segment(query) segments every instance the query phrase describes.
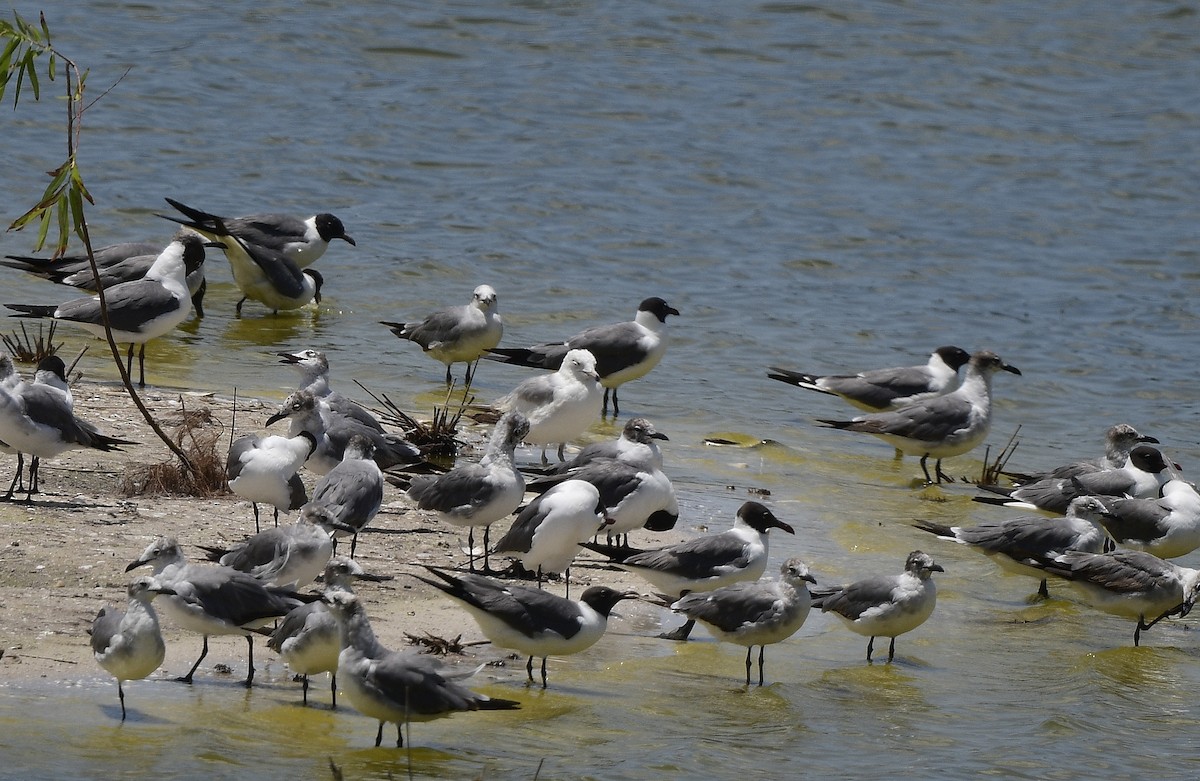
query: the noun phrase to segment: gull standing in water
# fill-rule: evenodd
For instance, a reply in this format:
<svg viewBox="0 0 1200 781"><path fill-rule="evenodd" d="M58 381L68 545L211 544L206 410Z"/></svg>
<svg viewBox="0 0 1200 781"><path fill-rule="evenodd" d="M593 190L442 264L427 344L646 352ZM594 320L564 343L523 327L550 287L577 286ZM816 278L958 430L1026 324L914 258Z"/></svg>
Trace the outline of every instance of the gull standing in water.
<svg viewBox="0 0 1200 781"><path fill-rule="evenodd" d="M99 273L100 286L106 288L119 283L143 279L163 249L162 244L143 242L127 242L97 248L92 251ZM96 292L96 281L86 252L49 258L8 255L9 261L0 263L65 286ZM187 274L187 284L198 319L204 316L202 304L206 289L206 279L202 262Z"/></svg>
<svg viewBox="0 0 1200 781"><path fill-rule="evenodd" d="M718 640L746 646L746 686L751 685L752 653L754 645L759 645L759 686L764 684L764 664L765 646L783 641L794 634L805 622L811 607L811 598L807 585L816 583L806 564L798 558L791 558L782 566L780 579L776 581L740 582L707 592L691 593L674 602L671 608L692 620L704 623Z"/></svg>
<svg viewBox="0 0 1200 781"><path fill-rule="evenodd" d="M1001 370L1020 375L1019 369L1003 362L997 354L984 350L971 355L961 386L953 392L914 403L896 410L859 416L850 420L817 419L818 423L838 429L875 435L906 454L919 456L927 485L933 482L925 465L930 455L936 459L935 471L937 482L952 481L941 469L942 459L967 453L983 442L990 430L991 418L991 378L994 373Z"/></svg>
<svg viewBox="0 0 1200 781"><path fill-rule="evenodd" d="M165 647L156 613L150 601L160 594L173 595L175 591L160 584L151 576L138 576L127 587L128 600L125 612L106 606L101 608L88 631L94 656L99 664L117 679L122 721L126 719L125 700L122 681L144 679L160 667L165 657Z"/></svg>
<svg viewBox="0 0 1200 781"><path fill-rule="evenodd" d="M917 550L908 555L904 572L896 576L875 576L840 587L813 590L813 605L825 612L833 612L851 631L870 638L867 647L867 662L872 661L874 639L878 636L890 638L888 662L894 661L895 638L918 627L926 621L932 613L936 604L936 588L931 577L932 572L945 572L929 555Z"/></svg>
<svg viewBox="0 0 1200 781"><path fill-rule="evenodd" d="M541 679L543 689L547 686L546 658L550 655L570 655L590 648L604 635L611 612L619 601L638 597L635 592L620 592L604 586L588 587L577 602L540 589L502 583L477 574L454 575L433 567L425 567L442 582L417 575L412 576L439 590L462 605L474 618L487 638L496 646L517 651L528 656L527 671L529 682L534 682L533 663L535 657L541 657Z"/></svg>
<svg viewBox="0 0 1200 781"><path fill-rule="evenodd" d="M464 382L466 387L470 387L479 358L498 345L503 334L503 324L497 309L497 293L490 285L480 285L474 289L472 301L466 305L437 311L418 321L402 322L380 321L382 325L388 326L396 337L418 343L427 354L446 365L446 385L452 385L451 365L459 361L468 364Z"/></svg>
<svg viewBox="0 0 1200 781"><path fill-rule="evenodd" d="M1103 498L1107 512L1100 522L1118 546L1143 551L1164 558L1177 558L1188 554L1200 547L1200 495L1193 484L1182 479L1176 478L1163 483L1160 497L1152 499L1128 498Z"/></svg>
<svg viewBox="0 0 1200 781"><path fill-rule="evenodd" d="M208 652L208 636L213 635L241 635L247 639L249 652L247 677L244 683L247 688L251 687L254 675L253 652L253 630L284 616L303 602L288 593L268 587L253 576L225 566L196 566L187 562L177 541L170 537L163 537L148 546L139 558L127 565L126 572L150 564L159 584L174 591L160 602L163 612L182 628L203 635L203 645L201 654L186 675L179 678L179 682L192 683L194 673Z"/></svg>
<svg viewBox="0 0 1200 781"><path fill-rule="evenodd" d="M806 389L837 396L856 407L869 412L893 410L915 402L943 395L956 389L959 385L958 370L969 362L970 354L956 346L942 346L932 353L927 364L871 370L851 375L816 375L773 367L767 377Z"/></svg>
<svg viewBox="0 0 1200 781"><path fill-rule="evenodd" d="M1047 471L1036 473L1020 473L1005 469L1000 472L1020 484L1027 484L1050 479L1066 479L1084 474L1120 468L1124 466L1132 450L1140 444L1159 444L1159 440L1151 436L1141 434L1130 424L1116 424L1107 429L1105 436L1105 456L1096 459L1073 462Z"/></svg>
<svg viewBox="0 0 1200 781"><path fill-rule="evenodd" d="M758 580L765 571L769 553L769 530L775 527L794 535L793 527L781 521L764 505L755 501L747 501L738 509L732 528L728 531L703 536L664 548L642 551L621 547L584 543L585 547L606 557L623 568L642 577L672 600L694 592L707 592L740 582ZM688 619L682 626L662 636L666 639L686 641L696 621Z"/></svg>
<svg viewBox="0 0 1200 781"><path fill-rule="evenodd" d="M611 388L614 415L619 415L617 391L622 384L644 376L660 362L668 346L667 317L671 315L679 316L680 312L660 297L650 297L641 302L633 320L614 324L589 328L562 342L543 343L527 348L497 348L485 357L502 362L546 369L557 369L571 350L586 349L595 357L595 367L604 388L602 404L603 413L607 413L609 392Z"/></svg>
<svg viewBox="0 0 1200 781"><path fill-rule="evenodd" d="M516 701L488 697L470 690L440 672L441 664L430 657L413 652L401 653L389 650L377 640L364 609L356 595L345 591L335 591L322 597L339 624L342 650L339 655L338 670L343 680L343 688L352 705L364 715L380 722L374 746L381 745L384 724L391 721L397 725L397 747L403 747L402 724L415 721L426 721L447 716L460 711L493 710L512 710L521 707Z"/></svg>
<svg viewBox="0 0 1200 781"><path fill-rule="evenodd" d="M1200 570L1179 566L1143 551L1120 550L1101 554L1078 551L1068 551L1036 562L1045 572L1065 579L1085 603L1106 613L1136 620L1134 647L1139 645L1141 631L1148 630L1161 620L1174 615L1187 616L1200 593Z"/></svg>
<svg viewBox="0 0 1200 781"><path fill-rule="evenodd" d="M146 342L170 332L186 319L192 308L186 275L204 263L204 247L213 245L192 231L180 231L157 257L142 279L118 284L104 289L109 321L115 342L129 344L126 373L131 376L134 346L139 345L139 386L145 386L144 357ZM71 300L57 306L10 304L5 305L18 313L12 317L47 318L76 324L99 338L104 339L104 328L98 297L84 297Z"/></svg>
<svg viewBox="0 0 1200 781"><path fill-rule="evenodd" d="M1040 579L1039 596L1049 597L1044 571L1028 563L1029 559L1044 558L1069 550L1079 550L1101 553L1110 541L1103 527L1108 511L1105 505L1098 497L1075 497L1063 518L1043 516L1021 516L998 522L980 524L972 527L950 526L927 520L917 520L913 523L917 528L937 535L941 538L971 547L981 552L1006 571Z"/></svg>
<svg viewBox="0 0 1200 781"><path fill-rule="evenodd" d="M303 704L307 705L309 677L327 671L331 676L332 708L337 706L337 687L336 678L338 659L341 648L338 625L323 601L316 601L295 608L287 614L272 633L267 645L279 654L293 672L302 676L303 690ZM353 559L346 557L335 557L326 565L323 576L326 594L336 591L352 591L352 584L359 580L374 582L390 581L392 577L369 574Z"/></svg>

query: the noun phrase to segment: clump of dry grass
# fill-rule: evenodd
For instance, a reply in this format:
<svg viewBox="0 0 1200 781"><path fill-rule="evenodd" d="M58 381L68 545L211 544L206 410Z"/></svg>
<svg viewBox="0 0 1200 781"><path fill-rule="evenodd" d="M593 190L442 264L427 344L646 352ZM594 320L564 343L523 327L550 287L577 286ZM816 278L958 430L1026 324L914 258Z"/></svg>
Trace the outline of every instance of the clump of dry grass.
<svg viewBox="0 0 1200 781"><path fill-rule="evenodd" d="M228 490L225 469L226 451L221 445L225 432L225 426L207 407L188 411L181 400L181 408L168 423L173 427L172 438L189 459L190 469L176 458L155 464L136 466L128 469L118 488L121 495L128 497L142 495L178 495L208 498L225 494Z"/></svg>
<svg viewBox="0 0 1200 781"><path fill-rule="evenodd" d="M53 344L57 322L52 320L44 336L42 323L38 323L36 339L30 336L24 322L20 322L20 332L15 331L10 335L3 333L0 337L11 356L17 361L36 364L45 358L56 354L62 343Z"/></svg>
<svg viewBox="0 0 1200 781"><path fill-rule="evenodd" d="M466 409L475 397L463 395L458 401L456 406L453 400L455 385L448 387L445 403L441 407L435 406L431 420L427 422L418 420L402 410L385 394L377 394L356 381L359 386L383 408L380 418L381 422L401 429L407 439L419 448L426 457L453 459L457 454L460 443L457 437L458 427Z"/></svg>
<svg viewBox="0 0 1200 781"><path fill-rule="evenodd" d="M984 468L981 477L974 482L978 485L995 485L999 483L1000 478L1003 474L1007 463L1015 451L1019 443L1018 435L1020 430L1019 424L1005 446L1000 450L995 459L990 459L990 447L985 450Z"/></svg>

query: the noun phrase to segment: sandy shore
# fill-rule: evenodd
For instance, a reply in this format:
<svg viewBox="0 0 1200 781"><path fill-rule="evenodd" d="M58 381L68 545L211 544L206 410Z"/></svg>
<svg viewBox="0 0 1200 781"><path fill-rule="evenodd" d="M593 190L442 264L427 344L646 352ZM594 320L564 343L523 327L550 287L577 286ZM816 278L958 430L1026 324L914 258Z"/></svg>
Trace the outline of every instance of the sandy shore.
<svg viewBox="0 0 1200 781"><path fill-rule="evenodd" d="M117 454L79 449L42 462L39 494L30 503L0 502L0 677L71 679L107 676L93 660L85 631L104 602L124 604L124 590L131 576L124 570L157 536L176 535L190 557L203 558L198 544L226 546L255 531L250 505L231 494L209 499L162 496L122 497L116 490L127 470L168 460L170 455L119 387L81 381L74 389L76 413L110 435L139 442ZM383 508L367 532L359 536L357 559L369 572L396 576L390 583L362 585L360 589L381 641L397 650L410 644L406 634L429 634L470 644L484 639L473 621L451 602L405 574L421 563L456 567L464 562L465 534L412 507L398 489L388 486ZM206 395L147 389L142 398L161 423L180 412L211 406L214 415L228 428L232 404ZM245 674L245 643L238 637L215 638L196 677ZM200 649L199 637L182 632L163 619L168 658L157 675L180 675L187 671ZM593 579L615 587L646 591L647 585L623 572L594 565L575 568L572 591ZM275 408L273 402L238 399L238 434L259 430ZM255 643L258 675L287 675L282 663L261 643ZM489 645L472 645L467 653L492 660L509 654ZM17 460L4 456L0 489L6 488ZM481 445L485 430L460 432L469 443ZM655 537L664 545L683 537L674 533ZM304 475L310 488L316 478Z"/></svg>

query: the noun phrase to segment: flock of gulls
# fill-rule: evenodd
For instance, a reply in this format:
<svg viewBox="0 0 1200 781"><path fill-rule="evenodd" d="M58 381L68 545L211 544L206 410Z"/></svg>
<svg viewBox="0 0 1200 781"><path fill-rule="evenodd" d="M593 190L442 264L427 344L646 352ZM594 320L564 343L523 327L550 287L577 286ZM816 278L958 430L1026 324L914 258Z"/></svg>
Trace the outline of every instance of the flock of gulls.
<svg viewBox="0 0 1200 781"><path fill-rule="evenodd" d="M468 533L465 567L426 567L407 574L462 606L493 644L528 657L527 678L547 686L547 657L583 652L602 638L611 612L622 600L647 599L681 614L685 624L661 637L683 642L699 621L719 640L746 647L745 682L751 685L754 647L758 646L758 684L763 685L765 647L792 637L815 607L865 638L870 662L877 637L889 639L888 662L894 659L896 637L924 624L937 605L933 573L944 570L927 552L912 551L898 574L876 575L845 585L819 584L806 562L792 557L766 580L770 530L795 531L761 502L745 501L728 529L649 550L632 547L629 534L674 529L680 510L659 444L668 438L643 417L629 419L616 440L588 444L567 460L565 449L611 408L619 415L618 388L652 370L666 353L668 318L681 313L659 297L642 300L632 320L590 328L560 342L504 349L495 289L480 284L470 302L412 321L381 324L446 366L465 364L468 385L482 358L542 369L494 402L495 426L481 456L438 469L404 435L388 431L368 409L332 389L327 356L317 350L279 352L280 361L298 371L300 383L266 424L287 422L288 433L245 435L231 444L226 465L229 488L253 507L256 533L230 549L199 545L208 561L190 563L177 539L159 538L132 560L126 571L152 568L129 582L126 607L101 609L89 631L96 660L115 678L125 719L123 682L148 677L165 659L156 609L203 639L201 653L182 681L191 682L207 652L210 635L239 635L247 638L248 686L253 683L256 634L302 679L306 705L310 676L330 672L333 706L340 689L356 710L378 722L377 747L387 722L401 726L466 710L519 708L519 702L476 694L463 682L477 671L451 673L426 654L388 650L376 637L354 583L387 577L365 571L355 559L358 533L378 514L388 485L401 490L415 506ZM1186 615L1200 593L1200 572L1168 561L1200 547L1200 494L1154 446L1158 441L1120 423L1107 430L1104 456L1039 474L1006 473L1009 485L982 485L978 501L1026 509L1021 515L968 528L915 520L914 528L985 553L1002 568L1038 579L1044 596L1047 577L1066 580L1085 603L1136 622L1134 641L1163 618ZM277 312L319 301L323 277L310 267L334 239L355 243L334 215L220 217L168 199L183 227L166 246L119 244L96 251L112 334L129 347L127 371L140 344L140 383L144 385L144 345L203 309L205 251L222 248L244 297ZM841 398L864 413L854 417L817 419L821 426L874 436L920 461L927 485L947 480L940 461L969 452L983 442L990 430L992 379L997 372L1021 373L994 353L945 346L920 365L821 377L772 366L769 378ZM16 473L3 499L38 492L38 461L77 447L110 450L126 445L77 416L61 359L46 357L28 382L0 352L0 451L18 456ZM653 597L594 584L572 600L570 565L584 549L647 581ZM95 285L85 257L9 257L3 264L87 291ZM52 318L103 334L98 298L86 295L56 306L7 303L16 316ZM515 453L521 442L542 447L540 463L519 465ZM565 597L541 587L550 576L563 580ZM272 508L274 525L260 523L260 504ZM493 544L491 526L508 521L508 529ZM320 579L321 591L301 591Z"/></svg>

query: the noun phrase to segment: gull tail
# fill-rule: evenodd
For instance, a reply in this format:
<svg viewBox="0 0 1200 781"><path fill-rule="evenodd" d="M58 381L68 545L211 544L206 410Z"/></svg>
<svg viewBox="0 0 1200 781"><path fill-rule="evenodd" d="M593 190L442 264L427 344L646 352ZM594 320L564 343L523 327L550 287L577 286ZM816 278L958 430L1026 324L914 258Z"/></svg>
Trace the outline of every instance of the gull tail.
<svg viewBox="0 0 1200 781"><path fill-rule="evenodd" d="M955 537L953 529L949 526L932 521L921 519L914 519L913 526L919 529L945 538L954 539Z"/></svg>
<svg viewBox="0 0 1200 781"><path fill-rule="evenodd" d="M821 378L819 375L807 374L776 367L771 367L767 375L769 378L807 389L831 395L837 395L815 383Z"/></svg>
<svg viewBox="0 0 1200 781"><path fill-rule="evenodd" d="M6 307L20 314L11 315L12 317L33 318L53 318L57 307L49 305L5 304Z"/></svg>

